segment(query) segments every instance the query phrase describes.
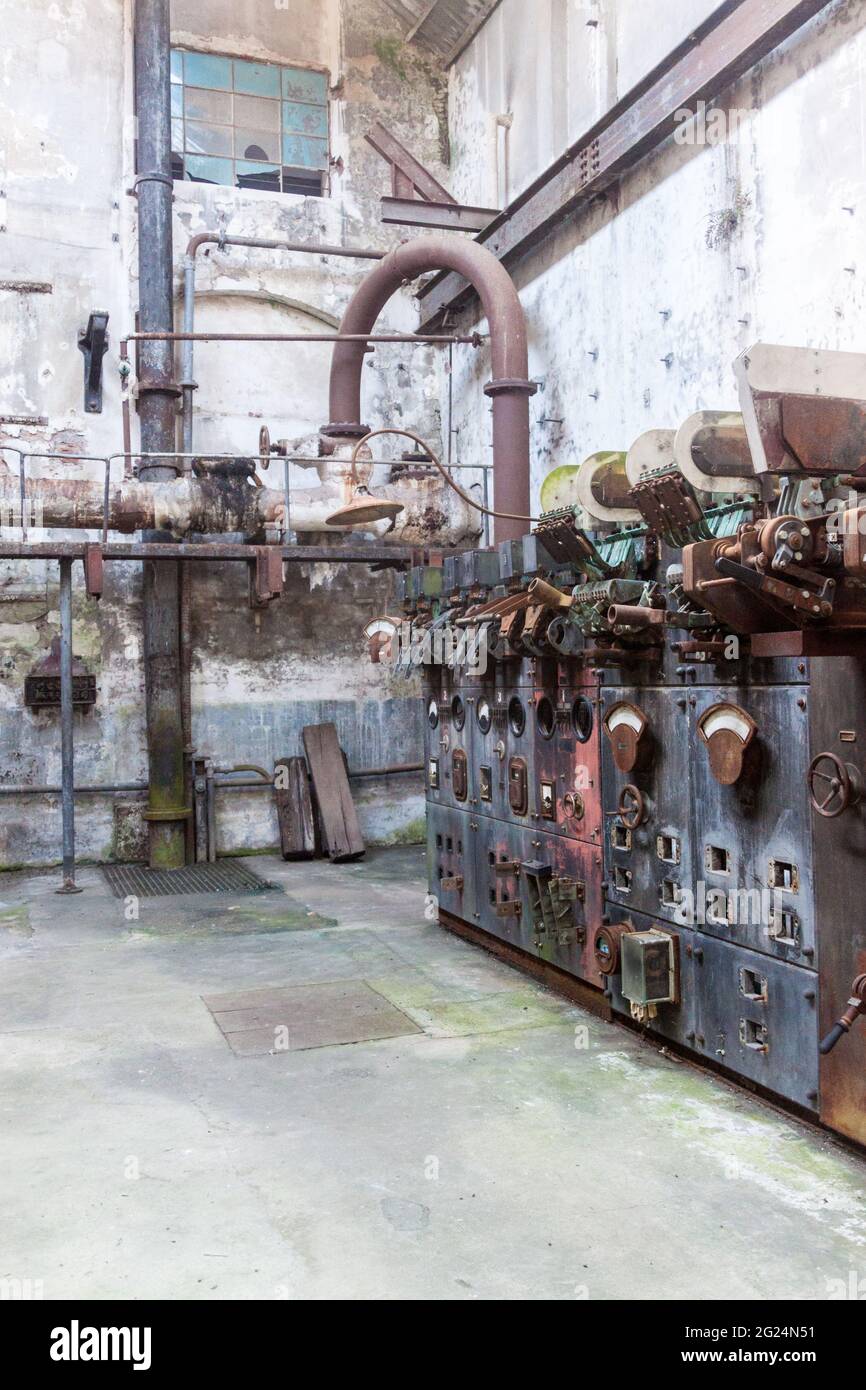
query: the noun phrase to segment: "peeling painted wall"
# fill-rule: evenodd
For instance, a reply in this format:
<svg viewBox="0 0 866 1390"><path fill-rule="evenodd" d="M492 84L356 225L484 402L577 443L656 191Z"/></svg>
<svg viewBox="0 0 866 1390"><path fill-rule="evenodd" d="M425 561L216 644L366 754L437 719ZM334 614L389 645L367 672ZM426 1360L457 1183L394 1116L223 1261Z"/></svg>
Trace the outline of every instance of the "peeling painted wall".
<svg viewBox="0 0 866 1390"><path fill-rule="evenodd" d="M513 268L530 328L530 374L543 383L532 403L533 495L552 466L578 463L598 449L625 449L649 427L676 427L696 409L739 408L731 364L754 341L862 351L866 348L864 229L866 218L866 4L837 0L722 96L721 110L743 112L720 144L690 146L670 140L591 209L573 216ZM511 197L528 183L714 9L711 0L678 0L651 6L640 0L568 5L542 0L533 5L537 39L518 0L505 0L451 72L453 190L469 202L489 201L492 175L490 131L494 115L511 111ZM490 421L478 396L479 364L461 359L453 381L461 457L489 456ZM556 25L564 38L555 52L547 41Z"/></svg>
<svg viewBox="0 0 866 1390"><path fill-rule="evenodd" d="M34 417L31 423L0 423L0 444L12 449L105 455L122 449L117 340L133 326L137 289L133 161L131 0L0 0L0 279L48 282L50 294L0 289L0 415ZM361 632L366 620L390 607L391 578L344 567L289 568L286 596L261 615L249 611L242 567L198 566L193 581L193 734L196 751L224 767L298 753L302 724L334 718L352 768L422 760L418 690L369 665ZM397 42L393 15L380 0L173 0L173 41L180 46L328 69L333 166L327 198L310 198L177 183L174 207L178 316L183 252L190 235L207 228L238 235L387 247L405 234L378 224L378 197L390 189L387 168L362 139L373 119L381 118L445 183L447 179L446 80ZM112 564L100 603L86 600L76 565L75 650L97 677L97 705L75 715L76 783L143 782L146 778L139 569ZM273 437L311 437L327 419L328 347L207 345L197 348L197 448L254 453L260 424L267 421ZM335 326L369 262L214 248L199 255L197 327L250 332L317 331ZM23 679L58 631L57 565L0 564L0 784L55 785L60 779L58 714L23 708ZM385 346L371 355L365 373L365 418L375 424L406 422L437 443L443 425L434 350ZM0 798L0 867L57 860L60 840L59 797ZM362 783L358 795L363 830L370 840L397 838L424 810L419 778ZM218 810L220 848L231 851L273 846L277 828L269 795L222 792ZM100 859L128 851L130 826L109 797L87 796L76 807L79 856ZM85 416L77 335L94 307L110 311L104 412ZM101 464L30 460L33 475L100 477ZM411 297L402 294L389 305L382 327L411 330L417 320ZM292 486L310 486L316 476L296 466ZM141 799L116 797L122 809ZM279 487L273 468L262 479Z"/></svg>

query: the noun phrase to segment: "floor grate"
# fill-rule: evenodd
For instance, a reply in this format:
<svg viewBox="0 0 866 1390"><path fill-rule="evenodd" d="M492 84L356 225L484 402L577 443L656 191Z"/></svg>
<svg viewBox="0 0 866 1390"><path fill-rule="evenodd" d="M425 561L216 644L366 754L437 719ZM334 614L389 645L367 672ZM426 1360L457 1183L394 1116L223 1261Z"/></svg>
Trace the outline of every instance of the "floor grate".
<svg viewBox="0 0 866 1390"><path fill-rule="evenodd" d="M139 864L107 865L102 867L102 872L115 897L153 897L208 893L258 893L275 890L277 885L263 879L237 860L225 859L213 863L192 865L175 870L155 870Z"/></svg>

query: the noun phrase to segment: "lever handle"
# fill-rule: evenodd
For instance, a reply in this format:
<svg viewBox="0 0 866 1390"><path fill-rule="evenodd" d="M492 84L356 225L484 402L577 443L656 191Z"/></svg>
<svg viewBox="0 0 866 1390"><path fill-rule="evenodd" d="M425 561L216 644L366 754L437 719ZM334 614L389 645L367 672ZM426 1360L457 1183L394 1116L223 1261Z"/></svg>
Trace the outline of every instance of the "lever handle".
<svg viewBox="0 0 866 1390"><path fill-rule="evenodd" d="M838 1042L846 1035L849 1030L843 1023L837 1022L827 1035L819 1044L819 1050L821 1054L826 1055L833 1051Z"/></svg>
<svg viewBox="0 0 866 1390"><path fill-rule="evenodd" d="M847 1008L840 1018L819 1045L819 1050L822 1055L827 1055L835 1048L838 1043L851 1029L853 1025L860 1016L866 1012L866 974L862 974L855 979L852 988L852 995L847 1002Z"/></svg>

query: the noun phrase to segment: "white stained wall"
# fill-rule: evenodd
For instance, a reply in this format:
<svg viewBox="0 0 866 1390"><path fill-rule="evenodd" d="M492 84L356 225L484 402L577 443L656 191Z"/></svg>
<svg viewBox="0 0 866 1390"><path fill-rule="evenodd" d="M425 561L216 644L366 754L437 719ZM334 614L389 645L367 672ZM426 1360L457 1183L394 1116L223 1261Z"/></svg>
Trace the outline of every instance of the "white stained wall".
<svg viewBox="0 0 866 1390"><path fill-rule="evenodd" d="M754 341L863 351L866 347L866 5L860 0L837 0L722 96L727 138L715 145L690 146L670 140L611 191L609 200L564 220L556 231L513 268L529 323L531 372L544 386L533 401L533 490L554 465L579 462L598 449L624 449L648 427L675 427L697 408L738 408L731 362ZM504 0L452 71L450 92L455 189L469 202L487 203L497 185L495 117L511 116L508 195L511 199L713 11L713 0L604 0L596 5L578 0ZM490 428L470 369L455 379L460 451L489 451Z"/></svg>
<svg viewBox="0 0 866 1390"><path fill-rule="evenodd" d="M132 327L137 296L137 251L133 197L132 2L126 0L0 0L0 279L50 283L50 295L0 289L0 415L34 417L45 424L0 423L0 446L103 455L122 449L117 340ZM250 762L270 767L274 758L299 752L302 724L334 719L353 767L420 761L420 707L414 687L369 664L361 629L371 617L390 608L391 576L335 567L289 568L287 597L259 616L249 611L242 567L197 567L193 599L193 735L197 751L223 766ZM447 134L436 112L435 75L383 42L397 27L384 0L172 0L172 26L175 45L324 69L329 73L332 168L328 197L312 199L190 184L175 184L175 280L179 317L182 258L189 236L207 228L238 235L388 247L400 233L379 224L378 198L390 188L387 170L362 137L378 116L444 181ZM98 704L75 717L77 783L142 782L146 774L139 567L113 565L99 605L85 598L76 572L75 649L97 678ZM261 422L269 423L273 438L315 433L327 419L328 348L207 346L196 353L198 448L254 453ZM313 332L334 327L370 262L217 249L199 256L198 327L253 332ZM0 562L0 782L45 785L60 782L58 717L23 708L24 678L58 632L57 565ZM373 355L365 372L365 417L375 424L408 422L436 440L440 429L439 393L431 352L387 347ZM60 831L58 800L0 798L0 867L57 859ZM420 777L364 784L361 824L372 840L423 832ZM228 850L265 848L278 838L271 797L220 794L220 848ZM110 312L103 414L85 416L78 332L94 307ZM111 799L91 797L79 805L77 835L80 856L101 859L120 851ZM101 464L33 461L31 472L76 478L101 476ZM393 329L415 326L413 301L400 295L389 307L382 324ZM294 484L309 487L316 475L297 469Z"/></svg>

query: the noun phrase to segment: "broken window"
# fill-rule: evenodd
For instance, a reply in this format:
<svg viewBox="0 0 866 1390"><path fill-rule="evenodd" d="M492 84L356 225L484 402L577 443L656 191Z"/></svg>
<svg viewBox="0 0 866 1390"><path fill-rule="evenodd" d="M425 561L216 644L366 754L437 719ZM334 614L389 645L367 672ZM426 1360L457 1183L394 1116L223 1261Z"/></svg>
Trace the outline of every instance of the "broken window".
<svg viewBox="0 0 866 1390"><path fill-rule="evenodd" d="M268 191L323 196L329 160L328 137L328 81L326 73L179 49L171 51L173 175L179 179Z"/></svg>

